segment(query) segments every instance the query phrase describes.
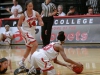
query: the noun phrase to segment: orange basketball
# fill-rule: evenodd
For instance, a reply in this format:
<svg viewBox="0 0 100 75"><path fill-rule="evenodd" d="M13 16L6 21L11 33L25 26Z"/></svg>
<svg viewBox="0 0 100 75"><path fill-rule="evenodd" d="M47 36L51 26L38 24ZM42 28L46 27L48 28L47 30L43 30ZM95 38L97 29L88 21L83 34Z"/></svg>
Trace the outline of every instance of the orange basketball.
<svg viewBox="0 0 100 75"><path fill-rule="evenodd" d="M2 20L0 18L0 28L2 25Z"/></svg>
<svg viewBox="0 0 100 75"><path fill-rule="evenodd" d="M74 66L73 69L74 72L78 74L82 73L83 69L83 67Z"/></svg>

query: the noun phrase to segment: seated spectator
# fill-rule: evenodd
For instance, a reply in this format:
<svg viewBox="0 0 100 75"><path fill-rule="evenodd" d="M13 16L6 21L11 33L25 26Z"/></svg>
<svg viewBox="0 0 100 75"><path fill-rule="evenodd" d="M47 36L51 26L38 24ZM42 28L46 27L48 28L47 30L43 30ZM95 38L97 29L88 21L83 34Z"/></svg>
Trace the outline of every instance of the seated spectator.
<svg viewBox="0 0 100 75"><path fill-rule="evenodd" d="M87 15L93 15L94 13L92 12L94 12L92 7L90 7L89 6Z"/></svg>
<svg viewBox="0 0 100 75"><path fill-rule="evenodd" d="M62 5L58 5L58 12L57 16L65 16L66 15L63 11L63 6Z"/></svg>
<svg viewBox="0 0 100 75"><path fill-rule="evenodd" d="M6 45L10 45L11 43L11 41L13 37L11 32L10 29L9 31L10 27L9 25L5 25L5 27L6 31L4 33L0 34L1 39L0 40L1 41L3 41Z"/></svg>
<svg viewBox="0 0 100 75"><path fill-rule="evenodd" d="M5 74L8 68L9 66L10 68L10 72L12 72L11 60L10 60L6 58L0 58L0 74Z"/></svg>
<svg viewBox="0 0 100 75"><path fill-rule="evenodd" d="M99 4L100 0L87 0L86 2L86 6L91 6L93 9L94 10L93 13L98 14L99 12L99 8L98 8L100 5Z"/></svg>
<svg viewBox="0 0 100 75"><path fill-rule="evenodd" d="M18 18L22 15L18 14L18 9L14 9L13 15L10 16L10 18Z"/></svg>
<svg viewBox="0 0 100 75"><path fill-rule="evenodd" d="M70 6L69 11L67 14L67 16L75 15L79 15L78 14L76 11L76 10L74 6Z"/></svg>
<svg viewBox="0 0 100 75"><path fill-rule="evenodd" d="M15 4L11 7L11 11L10 12L10 8L6 8L6 9L9 13L13 14L14 10L14 9L18 9L18 14L21 14L22 12L22 7L19 5L17 0L13 0L13 4Z"/></svg>

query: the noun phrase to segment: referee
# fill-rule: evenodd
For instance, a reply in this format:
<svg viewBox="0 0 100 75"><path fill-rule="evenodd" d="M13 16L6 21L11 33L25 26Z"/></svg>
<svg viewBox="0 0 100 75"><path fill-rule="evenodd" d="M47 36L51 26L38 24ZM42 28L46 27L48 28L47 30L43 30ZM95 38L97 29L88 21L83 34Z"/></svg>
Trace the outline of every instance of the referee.
<svg viewBox="0 0 100 75"><path fill-rule="evenodd" d="M57 14L57 10L55 4L51 3L51 0L45 0L44 4L43 2L42 5L42 10L41 15L43 18L42 19L44 23L44 27L43 25L41 29L41 35L42 33L41 37L42 36L43 47L49 44L50 42L51 35L52 29L53 24L54 20L53 16Z"/></svg>

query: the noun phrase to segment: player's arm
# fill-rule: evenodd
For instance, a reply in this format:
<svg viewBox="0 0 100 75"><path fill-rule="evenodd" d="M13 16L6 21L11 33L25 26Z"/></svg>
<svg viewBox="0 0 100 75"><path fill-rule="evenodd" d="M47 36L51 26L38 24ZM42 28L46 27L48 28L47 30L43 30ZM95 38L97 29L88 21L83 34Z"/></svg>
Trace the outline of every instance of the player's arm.
<svg viewBox="0 0 100 75"><path fill-rule="evenodd" d="M65 62L67 62L78 66L82 67L82 65L68 58L67 57L64 51L64 49L60 44L59 47L59 51L61 55Z"/></svg>
<svg viewBox="0 0 100 75"><path fill-rule="evenodd" d="M56 59L58 58L54 59L54 63L58 64L62 66L66 66L64 67L71 66L69 65L64 63L58 60Z"/></svg>
<svg viewBox="0 0 100 75"><path fill-rule="evenodd" d="M8 65L10 69L11 73L12 71L12 66L10 58L8 61Z"/></svg>
<svg viewBox="0 0 100 75"><path fill-rule="evenodd" d="M22 14L19 19L17 27L20 32L23 33L21 28L22 24L23 21L25 17L24 18L24 14Z"/></svg>
<svg viewBox="0 0 100 75"><path fill-rule="evenodd" d="M36 13L36 16L38 20L40 26L44 26L44 24L40 15L37 11Z"/></svg>

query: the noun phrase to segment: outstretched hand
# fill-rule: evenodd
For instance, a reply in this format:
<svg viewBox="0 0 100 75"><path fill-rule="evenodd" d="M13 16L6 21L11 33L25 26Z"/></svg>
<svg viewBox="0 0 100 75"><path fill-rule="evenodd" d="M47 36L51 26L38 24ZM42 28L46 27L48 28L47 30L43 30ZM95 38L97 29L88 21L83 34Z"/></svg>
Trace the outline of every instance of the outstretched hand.
<svg viewBox="0 0 100 75"><path fill-rule="evenodd" d="M10 8L6 8L6 9L9 13L10 9Z"/></svg>

